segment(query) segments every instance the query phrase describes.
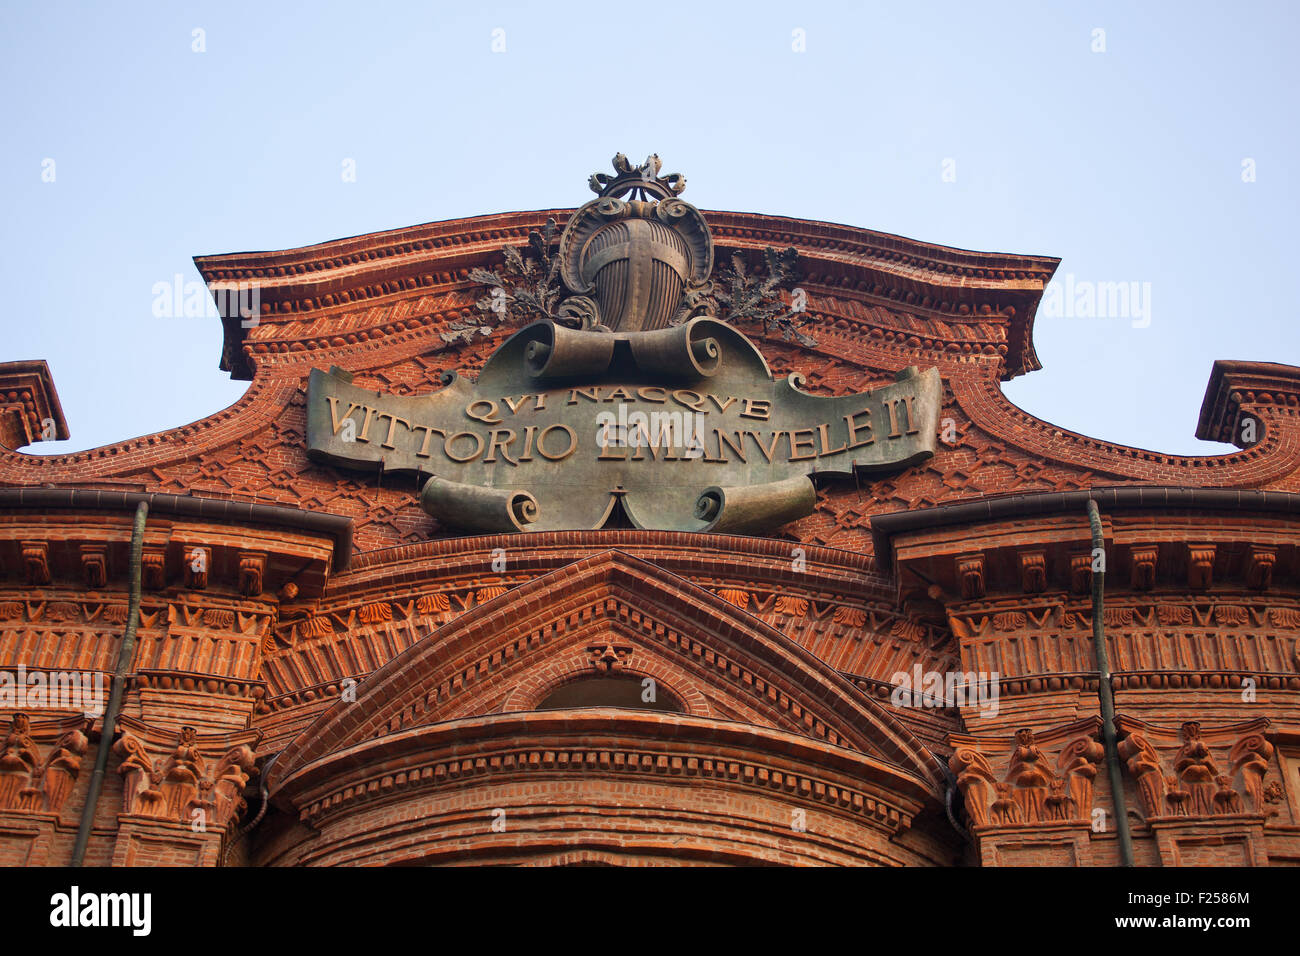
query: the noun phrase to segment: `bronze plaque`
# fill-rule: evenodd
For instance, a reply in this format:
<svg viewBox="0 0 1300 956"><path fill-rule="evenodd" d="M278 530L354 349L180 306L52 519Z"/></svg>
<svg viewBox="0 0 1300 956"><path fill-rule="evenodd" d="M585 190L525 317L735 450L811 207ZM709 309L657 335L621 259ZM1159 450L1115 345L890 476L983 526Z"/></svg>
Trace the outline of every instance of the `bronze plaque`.
<svg viewBox="0 0 1300 956"><path fill-rule="evenodd" d="M313 460L345 467L429 475L421 490L422 507L443 523L479 533L601 528L620 500L628 518L639 528L701 532L763 533L810 513L816 504L813 476L903 469L933 456L942 394L938 370L904 369L895 384L863 394L823 398L799 391L800 376L774 380L761 353L741 332L714 318L695 318L679 325L648 331L585 331L542 320L517 332L493 354L474 383L457 376L436 393L413 397L385 395L355 387L343 370L311 371L308 393L308 447Z"/></svg>

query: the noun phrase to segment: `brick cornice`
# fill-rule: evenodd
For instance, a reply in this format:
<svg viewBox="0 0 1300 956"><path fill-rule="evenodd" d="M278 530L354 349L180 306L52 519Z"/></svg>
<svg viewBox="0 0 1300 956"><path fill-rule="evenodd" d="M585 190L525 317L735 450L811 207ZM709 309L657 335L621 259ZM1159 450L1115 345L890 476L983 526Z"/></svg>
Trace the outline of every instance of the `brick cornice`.
<svg viewBox="0 0 1300 956"><path fill-rule="evenodd" d="M481 289L464 280L456 288L409 292L399 291L377 304L336 303L296 316L266 318L240 346L257 377L299 378L311 369L338 365L353 372L381 371L400 361L444 354L446 364L461 362L465 348L460 340L449 343L443 334L457 338L451 327L474 321ZM811 355L839 358L854 356L865 367L895 371L908 365L932 362L952 374L1004 375L1010 337L1005 314L988 312L961 318L932 319L921 310L875 301L869 296L846 297L837 290L825 291L803 280L808 295L809 330L818 343L805 349ZM506 324L494 329L482 341L494 347L519 329ZM746 328L753 339L781 344L781 340Z"/></svg>
<svg viewBox="0 0 1300 956"><path fill-rule="evenodd" d="M1197 513L1218 511L1251 515L1275 514L1291 518L1300 513L1300 494L1270 491L1206 488L1124 486L1120 487L1098 487L1085 491L989 496L911 512L878 515L873 522L874 551L883 565L892 565L892 540L895 536L941 527L991 524L1002 521L1022 521L1029 517L1040 522L1048 515L1083 515L1088 499L1096 500L1104 515L1115 509L1137 510L1157 512L1176 509Z"/></svg>
<svg viewBox="0 0 1300 956"><path fill-rule="evenodd" d="M1300 368L1276 363L1220 360L1214 363L1197 424L1196 436L1202 440L1228 442L1240 448L1253 447L1254 443L1242 440L1241 415L1249 410L1265 414L1274 419L1294 419L1300 406Z"/></svg>
<svg viewBox="0 0 1300 956"><path fill-rule="evenodd" d="M892 582L876 571L874 558L856 552L777 539L730 535L625 529L489 535L439 539L359 554L345 575L335 576L331 589L334 594L390 590L396 585L411 583L419 568L432 565L438 578L450 578L459 567L475 570L480 577L484 567L490 566L493 553L501 550L511 571L546 572L590 555L593 549L605 550L613 548L652 552L655 563L672 572L695 575L713 568L718 574L733 571L738 558L744 561L747 581L775 586L796 585L798 590L821 589L857 598L892 599ZM797 548L801 570L792 570Z"/></svg>
<svg viewBox="0 0 1300 956"><path fill-rule="evenodd" d="M1011 282L1046 283L1060 261L1054 257L1014 255L958 249L852 226L754 213L702 210L716 236L725 246L727 238L764 245L783 244L883 265L893 263L897 271L916 270L940 280L947 275L955 287L964 279L975 279L974 286L1002 287ZM351 267L364 267L365 263L443 249L526 239L528 233L553 217L562 228L574 208L553 209L492 214L415 225L286 250L196 256L194 261L206 278L216 282L258 279L280 280Z"/></svg>
<svg viewBox="0 0 1300 956"><path fill-rule="evenodd" d="M20 449L36 441L69 439L70 434L47 363L43 360L0 362L0 446L10 450Z"/></svg>
<svg viewBox="0 0 1300 956"><path fill-rule="evenodd" d="M322 817L351 810L357 803L400 797L413 791L450 785L461 788L517 775L541 774L550 777L570 770L588 780L594 775L669 776L700 782L711 779L725 788L771 788L796 799L864 816L892 831L908 828L915 813L936 797L932 784L883 761L777 730L703 718L616 709L591 708L579 711L533 712L480 716L396 733L333 753L282 774L277 764L270 785L272 800L297 807L303 819L316 825Z"/></svg>
<svg viewBox="0 0 1300 956"><path fill-rule="evenodd" d="M952 322L991 321L1007 326L1006 376L1011 377L1040 367L1032 345L1032 322L1037 303L1059 260L1045 257L1004 255L955 249L853 227L745 213L705 212L719 249L794 246L801 254L801 285L813 293L838 295L884 303ZM502 245L525 243L528 232L553 217L562 225L572 209L489 215L421 225L291 250L195 257L196 266L213 289L254 282L260 289L263 318L251 332L237 317L226 319L222 366L239 379L252 376L251 351L268 351L277 323L350 305L423 290L434 293L477 291L467 278L470 269L495 263ZM312 344L328 343L340 334L340 345L355 331L329 324Z"/></svg>
<svg viewBox="0 0 1300 956"><path fill-rule="evenodd" d="M152 516L218 523L273 526L289 531L332 538L334 567L346 570L351 558L351 521L346 517L282 506L195 496L69 488L0 488L0 510L7 514L39 512L43 518L54 510L79 511L101 514L133 512L139 504L148 504Z"/></svg>

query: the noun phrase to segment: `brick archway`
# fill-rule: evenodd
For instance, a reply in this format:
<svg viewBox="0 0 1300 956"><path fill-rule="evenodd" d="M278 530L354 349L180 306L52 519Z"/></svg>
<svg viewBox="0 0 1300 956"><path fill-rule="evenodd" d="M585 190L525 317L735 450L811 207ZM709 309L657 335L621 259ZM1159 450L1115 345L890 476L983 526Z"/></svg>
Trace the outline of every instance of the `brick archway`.
<svg viewBox="0 0 1300 956"><path fill-rule="evenodd" d="M628 634L617 625L594 629L594 633L570 644L566 653L555 653L543 668L537 668L517 683L504 700L500 709L504 713L538 710L544 699L563 686L588 677L606 674L652 679L680 703L685 713L695 716L710 717L718 715L699 683L681 668L662 658L633 650ZM612 666L604 668L599 660L602 646L611 646L623 656Z"/></svg>
<svg viewBox="0 0 1300 956"><path fill-rule="evenodd" d="M787 732L729 721L631 709L587 709L497 714L404 729L300 767L278 783L273 799L307 825L297 843L279 846L267 863L298 865L429 865L550 863L560 859L660 863L907 865L949 863L934 795L929 783L878 759ZM925 832L908 833L925 809Z"/></svg>
<svg viewBox="0 0 1300 956"><path fill-rule="evenodd" d="M673 672L657 661L642 665L627 665L615 672L604 672L593 669L588 660L571 659L569 670L548 676L545 681L529 686L520 686L507 697L501 709L502 713L520 712L540 710L547 699L563 688L599 678L622 678L642 684L646 679L653 681L654 693L665 696L677 706L674 710L696 716L715 716L707 698L693 683L683 680L680 672Z"/></svg>
<svg viewBox="0 0 1300 956"><path fill-rule="evenodd" d="M924 809L928 827L941 818L942 771L927 750L886 711L811 653L747 611L654 565L610 550L541 576L461 616L397 657L358 686L356 703L338 701L292 742L267 776L272 801L317 832L270 861L311 865L507 863L578 861L759 863L889 865L940 862L944 838L899 839ZM604 706L535 710L547 693L577 678L611 672L653 677L682 699L687 713Z"/></svg>
<svg viewBox="0 0 1300 956"><path fill-rule="evenodd" d="M520 707L577 672L577 656L610 630L627 638L638 666L680 688L687 705L701 712L705 706L687 690L692 684L711 702L708 709L738 720L801 735L887 761L942 791L945 779L936 759L894 716L814 655L759 619L672 573L619 551L608 551L550 572L462 615L377 670L358 686L355 702L341 700L324 712L287 747L269 781L272 791L300 768L340 751L410 728ZM524 697L510 696L522 686Z"/></svg>

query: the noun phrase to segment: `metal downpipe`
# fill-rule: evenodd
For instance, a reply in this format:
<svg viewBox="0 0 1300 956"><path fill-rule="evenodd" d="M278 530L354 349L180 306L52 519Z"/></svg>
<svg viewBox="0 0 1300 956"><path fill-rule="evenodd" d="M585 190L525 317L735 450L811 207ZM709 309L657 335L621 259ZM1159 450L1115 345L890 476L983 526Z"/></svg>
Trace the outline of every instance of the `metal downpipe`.
<svg viewBox="0 0 1300 956"><path fill-rule="evenodd" d="M119 651L108 704L103 718L94 767L80 821L71 863L72 867L80 867L83 863L103 782L117 719L124 693L127 673L133 654L141 597L142 545L148 510L148 503L140 500L135 512L130 549L130 591L127 621Z"/></svg>
<svg viewBox="0 0 1300 956"><path fill-rule="evenodd" d="M1099 511L1095 500L1089 498L1086 505L1091 531L1093 564L1092 583L1092 634L1098 673L1098 691L1102 720L1102 732L1122 866L1134 866L1133 848L1127 815L1114 719L1115 715L1111 677L1104 631L1104 590L1105 568L1104 536Z"/></svg>
<svg viewBox="0 0 1300 956"><path fill-rule="evenodd" d="M261 804L255 817L247 824L239 829L227 842L221 854L220 861L222 866L228 865L229 856L234 847L261 822L269 807L269 795L268 780L271 769L278 758L284 751L280 750L273 755L265 763L261 769L259 776L259 788L261 800Z"/></svg>

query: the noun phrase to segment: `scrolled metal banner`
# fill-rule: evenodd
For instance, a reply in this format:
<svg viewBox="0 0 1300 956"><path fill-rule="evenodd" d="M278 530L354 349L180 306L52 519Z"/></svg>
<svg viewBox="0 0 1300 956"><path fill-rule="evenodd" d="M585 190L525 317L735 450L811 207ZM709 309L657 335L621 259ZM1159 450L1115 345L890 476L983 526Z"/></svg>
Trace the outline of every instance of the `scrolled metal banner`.
<svg viewBox="0 0 1300 956"><path fill-rule="evenodd" d="M696 318L677 326L635 332L579 331L545 321L524 328L500 346L473 383L456 376L441 390L421 396L393 396L358 387L343 370L312 370L308 391L308 449L313 460L337 466L432 476L421 493L422 506L443 524L481 533L600 528L619 507L637 528L761 534L813 511L816 479L907 468L934 455L942 390L937 370L903 369L897 382L864 394L827 397L802 392L797 375L775 380L761 354L741 332L713 318Z"/></svg>
<svg viewBox="0 0 1300 956"><path fill-rule="evenodd" d="M473 531L526 531L528 525L537 520L537 499L525 491L510 491L464 484L435 476L426 481L420 492L420 506L444 524Z"/></svg>
<svg viewBox="0 0 1300 956"><path fill-rule="evenodd" d="M807 515L816 507L816 489L810 477L801 475L784 480L757 485L726 488L714 487L705 490L696 504L696 517L710 522L703 530L708 532L745 534L761 532Z"/></svg>
<svg viewBox="0 0 1300 956"><path fill-rule="evenodd" d="M527 373L538 382L557 382L597 377L606 372L614 355L615 339L613 335L591 335L552 323L536 323L522 350Z"/></svg>

